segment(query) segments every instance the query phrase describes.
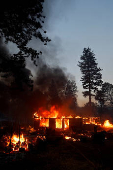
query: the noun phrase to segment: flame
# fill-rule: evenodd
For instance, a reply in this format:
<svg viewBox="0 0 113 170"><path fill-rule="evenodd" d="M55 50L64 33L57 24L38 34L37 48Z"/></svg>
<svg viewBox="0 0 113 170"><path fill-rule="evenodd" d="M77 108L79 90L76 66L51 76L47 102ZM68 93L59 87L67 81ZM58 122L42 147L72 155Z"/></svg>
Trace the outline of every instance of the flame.
<svg viewBox="0 0 113 170"><path fill-rule="evenodd" d="M109 120L105 120L103 127L109 128L113 128L113 124L110 123Z"/></svg>
<svg viewBox="0 0 113 170"><path fill-rule="evenodd" d="M68 129L69 127L69 119L64 119L64 129Z"/></svg>
<svg viewBox="0 0 113 170"><path fill-rule="evenodd" d="M80 116L76 116L75 118L82 118Z"/></svg>
<svg viewBox="0 0 113 170"><path fill-rule="evenodd" d="M76 139L69 136L65 136L66 141L67 140L70 140L74 142L76 141L80 141L80 139L78 138Z"/></svg>
<svg viewBox="0 0 113 170"><path fill-rule="evenodd" d="M19 142L19 136L15 135L13 135L11 139L13 141L11 142L15 144ZM25 142L25 137L24 139L23 135L24 134L20 135L20 143Z"/></svg>
<svg viewBox="0 0 113 170"><path fill-rule="evenodd" d="M41 119L40 120L40 126L43 127L49 127L49 119L43 119L45 118Z"/></svg>
<svg viewBox="0 0 113 170"><path fill-rule="evenodd" d="M53 106L50 108L50 111L46 110L42 109L44 108L39 108L39 113L41 113L42 117L49 118L57 118L59 113L59 111L55 108L57 107Z"/></svg>
<svg viewBox="0 0 113 170"><path fill-rule="evenodd" d="M68 140L72 138L68 136L65 136L65 140L66 139Z"/></svg>
<svg viewBox="0 0 113 170"><path fill-rule="evenodd" d="M69 119L71 118L75 118L77 119L82 118L83 122L83 124L88 124L101 125L100 122L100 118L98 117L83 117L83 118L79 116L74 117L74 115L72 116L73 115L65 116L61 116L60 112L60 108L59 110L55 105L51 107L50 110L47 110L43 108L44 107L39 108L38 113L36 112L34 113L34 117L35 119L39 119L40 121L40 127L49 127L49 118L56 118L56 128L62 129L61 128L63 127L62 124L64 120L64 130L69 129Z"/></svg>
<svg viewBox="0 0 113 170"><path fill-rule="evenodd" d="M56 119L56 128L57 128L61 129L62 127L62 119Z"/></svg>
<svg viewBox="0 0 113 170"><path fill-rule="evenodd" d="M37 112L34 113L34 118L37 119L39 119L39 116Z"/></svg>
<svg viewBox="0 0 113 170"><path fill-rule="evenodd" d="M19 136L15 134L13 134L12 138L11 136L11 141L13 148L12 147L13 151L18 151L20 146L20 148L23 148L28 149L28 143L27 139L25 139L23 135L24 134L20 135L20 139L19 141ZM9 142L8 143L9 145Z"/></svg>

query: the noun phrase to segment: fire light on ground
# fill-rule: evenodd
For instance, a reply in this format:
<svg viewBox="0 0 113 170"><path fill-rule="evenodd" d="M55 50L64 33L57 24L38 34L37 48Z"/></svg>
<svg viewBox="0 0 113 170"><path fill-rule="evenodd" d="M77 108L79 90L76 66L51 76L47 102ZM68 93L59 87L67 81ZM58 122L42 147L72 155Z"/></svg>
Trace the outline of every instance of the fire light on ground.
<svg viewBox="0 0 113 170"><path fill-rule="evenodd" d="M80 139L78 138L76 139L69 136L65 136L66 141L67 140L70 140L74 142L76 141L80 141Z"/></svg>

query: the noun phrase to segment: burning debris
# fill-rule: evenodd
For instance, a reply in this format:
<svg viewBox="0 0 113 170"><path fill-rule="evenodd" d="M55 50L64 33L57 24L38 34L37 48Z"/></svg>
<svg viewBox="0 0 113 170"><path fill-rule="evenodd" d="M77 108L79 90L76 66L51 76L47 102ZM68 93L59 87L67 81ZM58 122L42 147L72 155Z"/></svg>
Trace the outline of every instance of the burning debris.
<svg viewBox="0 0 113 170"><path fill-rule="evenodd" d="M20 136L15 134L13 134L12 137L7 135L4 135L2 139L2 141L5 141L6 149L6 151L10 151L10 152L14 151L18 151L22 150L25 151L23 150L28 150L28 141L24 136L22 133Z"/></svg>

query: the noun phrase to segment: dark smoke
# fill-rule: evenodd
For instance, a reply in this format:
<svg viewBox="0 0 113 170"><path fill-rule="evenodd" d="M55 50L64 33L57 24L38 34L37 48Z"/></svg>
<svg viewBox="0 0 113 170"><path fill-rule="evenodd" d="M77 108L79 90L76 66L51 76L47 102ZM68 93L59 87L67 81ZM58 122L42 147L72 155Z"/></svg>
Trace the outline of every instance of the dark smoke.
<svg viewBox="0 0 113 170"><path fill-rule="evenodd" d="M10 80L10 84L4 84L5 81L0 82L0 87L2 91L3 89L3 93L1 92L0 98L0 102L4 101L4 105L0 106L0 112L2 112L6 114L16 121L19 121L24 122L30 120L31 122L33 114L33 113L37 111L41 107L45 107L47 108L54 104L61 106L62 105L63 110L72 110L69 108L71 99L68 103L65 99L65 90L68 79L68 77L63 69L58 66L59 65L59 61L57 57L62 50L62 43L60 38L58 37L54 37L51 42L49 42L47 46L45 46L38 40L34 38L32 40L28 45L38 50L42 51L42 55L40 57L37 61L37 67L35 66L34 65L30 59L25 62L27 62L27 66L26 67L21 69L21 76L18 77L17 70L13 70L13 75L11 74ZM44 30L49 31L52 29L49 22L49 18L50 18L52 13L53 7L56 3L55 0L49 1L51 0L47 0L45 1L44 10L44 15L46 16L44 25ZM24 77L26 77L26 81L24 84L24 90L19 89L11 88L11 84L12 80L16 79L18 83L22 82ZM0 51L2 51L3 55L3 62L5 57L7 59L4 61L9 61L9 59L11 55L3 43L0 43ZM30 91L25 84L29 80L31 73L35 76L33 77L34 81L34 86L33 91Z"/></svg>
<svg viewBox="0 0 113 170"><path fill-rule="evenodd" d="M37 73L37 78L35 82L38 87L41 91L45 92L47 91L49 86L50 86L52 80L55 81L57 88L58 89L62 89L62 87L64 87L67 82L67 78L65 74L61 68L57 67L53 68L48 66L44 64L43 66L42 64L42 68L41 66Z"/></svg>

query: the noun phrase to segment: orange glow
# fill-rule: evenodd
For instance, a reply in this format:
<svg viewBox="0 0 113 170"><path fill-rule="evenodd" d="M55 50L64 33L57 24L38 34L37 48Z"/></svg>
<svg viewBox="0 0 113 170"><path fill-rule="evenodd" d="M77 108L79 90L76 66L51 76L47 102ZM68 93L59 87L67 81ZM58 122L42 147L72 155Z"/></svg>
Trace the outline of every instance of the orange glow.
<svg viewBox="0 0 113 170"><path fill-rule="evenodd" d="M83 124L88 124L101 125L100 122L100 118L98 117L84 117L83 120Z"/></svg>
<svg viewBox="0 0 113 170"><path fill-rule="evenodd" d="M56 119L56 128L57 128L61 129L62 127L62 119Z"/></svg>
<svg viewBox="0 0 113 170"><path fill-rule="evenodd" d="M40 127L49 127L49 119L40 119Z"/></svg>
<svg viewBox="0 0 113 170"><path fill-rule="evenodd" d="M11 139L13 141L11 142L15 144L19 142L19 136L15 135L13 135ZM23 136L23 135L24 134L20 135L20 143L25 142L25 140Z"/></svg>
<svg viewBox="0 0 113 170"><path fill-rule="evenodd" d="M72 138L68 136L65 136L65 140L66 139L68 140Z"/></svg>
<svg viewBox="0 0 113 170"><path fill-rule="evenodd" d="M67 140L70 140L74 142L76 141L80 141L80 139L78 138L76 139L69 136L65 136L66 141Z"/></svg>
<svg viewBox="0 0 113 170"><path fill-rule="evenodd" d="M76 116L75 118L82 118L80 116Z"/></svg>
<svg viewBox="0 0 113 170"><path fill-rule="evenodd" d="M62 127L62 120L64 120L64 127L62 128L66 129L64 130L69 129L69 119L73 118L77 119L81 118L83 120L83 124L88 124L101 125L100 122L100 118L98 117L83 117L83 118L79 116L74 117L74 114L73 116L71 115L68 116L61 115L60 111L61 109L57 107L55 105L53 106L48 110L44 109L43 107L39 108L38 112L35 112L34 114L34 118L39 120L40 118L40 127L49 127L49 118L56 118L56 126L55 124L56 128L57 128L61 129ZM65 114L67 115L67 113Z"/></svg>
<svg viewBox="0 0 113 170"><path fill-rule="evenodd" d="M110 123L109 120L105 120L103 127L108 128L113 128L113 124Z"/></svg>
<svg viewBox="0 0 113 170"><path fill-rule="evenodd" d="M45 110L42 108L39 109L39 113L40 113L42 117L49 118L57 118L59 113L59 111L55 108L57 107L53 106L50 108L50 111L46 110Z"/></svg>
<svg viewBox="0 0 113 170"><path fill-rule="evenodd" d="M39 116L37 112L34 113L34 118L37 119L39 119Z"/></svg>
<svg viewBox="0 0 113 170"><path fill-rule="evenodd" d="M64 129L68 129L69 127L69 119L64 119Z"/></svg>
<svg viewBox="0 0 113 170"><path fill-rule="evenodd" d="M71 115L69 116L66 117L68 118L73 118Z"/></svg>
<svg viewBox="0 0 113 170"><path fill-rule="evenodd" d="M25 139L23 135L24 134L20 135L20 141L19 140L19 136L18 136L14 134L11 139L11 142L13 147L13 151L18 151L19 149L19 147L22 148L28 149L28 146L27 139ZM19 145L19 141L20 143L20 147ZM9 142L8 141L8 143L9 143Z"/></svg>

